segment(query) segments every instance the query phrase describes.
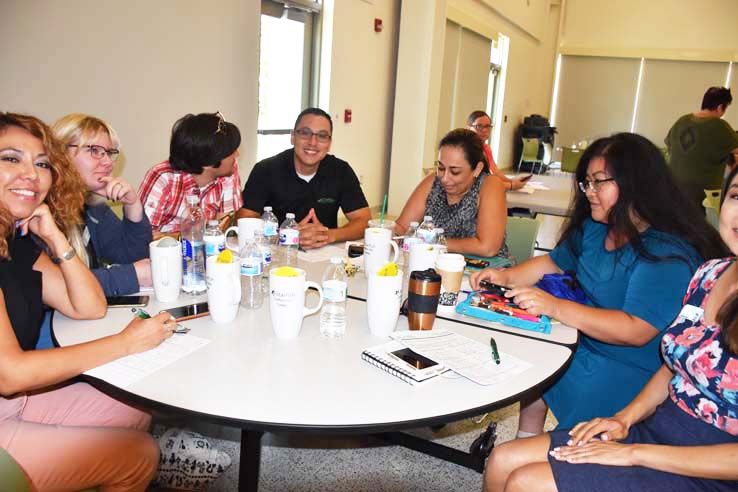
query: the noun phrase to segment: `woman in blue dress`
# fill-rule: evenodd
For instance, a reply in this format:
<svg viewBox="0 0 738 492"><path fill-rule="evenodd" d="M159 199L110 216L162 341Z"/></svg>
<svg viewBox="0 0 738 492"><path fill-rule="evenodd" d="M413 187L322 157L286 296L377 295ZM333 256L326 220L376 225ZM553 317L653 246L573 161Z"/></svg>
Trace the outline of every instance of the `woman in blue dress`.
<svg viewBox="0 0 738 492"><path fill-rule="evenodd" d="M569 428L581 421L614 413L632 400L661 365L658 350L658 337L678 313L683 294L694 271L704 260L725 255L725 250L716 231L708 225L698 209L690 205L675 183L660 151L648 140L635 134L621 133L594 142L583 154L576 172L578 190L573 201L570 217L558 244L550 254L533 258L508 270L485 270L472 277L472 286L477 288L482 279L513 288L510 292L516 303L534 315L547 315L580 330L580 342L570 367L557 383L545 392L543 397L521 404L519 438L541 433L548 407L563 428ZM557 298L533 286L544 274L560 273L572 270L588 298L584 304Z"/></svg>
<svg viewBox="0 0 738 492"><path fill-rule="evenodd" d="M496 449L487 464L484 489L489 492L502 491L580 491L603 490L613 492L637 490L642 492L683 491L738 491L738 291L738 264L733 257L708 261L699 268L689 284L681 311L661 339L661 352L665 362L632 402L609 418L597 418L577 424L569 431L559 431L509 442ZM720 220L720 234L734 256L738 253L738 168L734 168L727 180Z"/></svg>

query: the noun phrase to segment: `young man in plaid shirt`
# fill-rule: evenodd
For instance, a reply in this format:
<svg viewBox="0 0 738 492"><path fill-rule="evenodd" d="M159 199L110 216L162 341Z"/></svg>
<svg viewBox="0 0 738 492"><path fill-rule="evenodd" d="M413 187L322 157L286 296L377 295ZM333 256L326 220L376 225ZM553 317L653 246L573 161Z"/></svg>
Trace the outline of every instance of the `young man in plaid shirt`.
<svg viewBox="0 0 738 492"><path fill-rule="evenodd" d="M180 232L180 223L187 210L185 195L192 194L199 196L206 220L221 219L242 207L241 186L236 159L241 139L239 129L233 124L225 121L221 113L188 114L175 123L172 133L169 159L152 167L146 174L139 188L139 196L152 226L155 238Z"/></svg>

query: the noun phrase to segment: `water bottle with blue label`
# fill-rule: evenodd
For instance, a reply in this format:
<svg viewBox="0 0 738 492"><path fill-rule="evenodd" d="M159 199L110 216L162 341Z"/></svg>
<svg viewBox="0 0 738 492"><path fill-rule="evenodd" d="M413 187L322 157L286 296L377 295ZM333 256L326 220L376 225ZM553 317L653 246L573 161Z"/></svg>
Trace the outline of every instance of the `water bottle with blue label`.
<svg viewBox="0 0 738 492"><path fill-rule="evenodd" d="M185 195L188 206L187 212L181 223L180 227L183 266L182 279L182 291L195 295L200 294L206 291L205 270L205 246L203 237L205 221L203 212L199 205L199 197L195 195Z"/></svg>
<svg viewBox="0 0 738 492"><path fill-rule="evenodd" d="M263 284L261 278L263 267L263 256L261 250L256 243L253 235L246 238L246 242L240 252L241 303L242 306L248 309L256 309L262 306L263 300Z"/></svg>
<svg viewBox="0 0 738 492"><path fill-rule="evenodd" d="M282 253L283 264L291 266L297 266L297 256L299 245L299 234L298 223L296 222L294 213L287 213L285 221L281 225L279 229L279 239L280 249Z"/></svg>
<svg viewBox="0 0 738 492"><path fill-rule="evenodd" d="M426 215L417 230L416 235L418 237L426 244L436 244L436 229L431 216L430 215Z"/></svg>
<svg viewBox="0 0 738 492"><path fill-rule="evenodd" d="M219 226L219 222L216 220L209 220L203 236L205 247L205 254L206 258L218 254L225 249L225 236Z"/></svg>
<svg viewBox="0 0 738 492"><path fill-rule="evenodd" d="M271 206L265 206L264 211L261 217L264 223L264 235L271 246L277 246L279 243L279 225L277 217L272 211L273 210Z"/></svg>

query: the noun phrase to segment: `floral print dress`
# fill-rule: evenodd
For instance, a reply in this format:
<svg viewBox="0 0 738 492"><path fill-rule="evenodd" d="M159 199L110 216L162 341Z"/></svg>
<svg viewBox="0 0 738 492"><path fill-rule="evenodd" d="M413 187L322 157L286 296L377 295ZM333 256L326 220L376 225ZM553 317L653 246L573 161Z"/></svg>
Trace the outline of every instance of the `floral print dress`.
<svg viewBox="0 0 738 492"><path fill-rule="evenodd" d="M704 318L704 310L709 294L719 277L736 259L711 260L700 267L690 283L682 311L662 339L662 351L665 361L674 373L669 388L670 396L673 402L686 413L734 436L738 436L738 355L730 353L724 345L719 325L706 325Z"/></svg>

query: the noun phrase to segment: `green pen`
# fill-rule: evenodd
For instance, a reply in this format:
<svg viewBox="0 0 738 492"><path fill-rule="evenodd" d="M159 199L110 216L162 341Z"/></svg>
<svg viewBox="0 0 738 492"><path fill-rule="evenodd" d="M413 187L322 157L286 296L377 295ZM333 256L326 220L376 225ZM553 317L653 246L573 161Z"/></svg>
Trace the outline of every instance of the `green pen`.
<svg viewBox="0 0 738 492"><path fill-rule="evenodd" d="M134 315L142 319L150 319L151 315L143 309L137 308L130 308ZM190 328L185 327L179 323L175 323L175 328L173 331L174 334L185 334L189 332Z"/></svg>
<svg viewBox="0 0 738 492"><path fill-rule="evenodd" d="M136 316L142 319L147 319L151 318L150 314L143 310L144 309L136 308L131 308L131 310L135 315Z"/></svg>
<svg viewBox="0 0 738 492"><path fill-rule="evenodd" d="M490 339L490 344L492 357L496 364L500 365L500 358L496 343L496 342L492 336Z"/></svg>

